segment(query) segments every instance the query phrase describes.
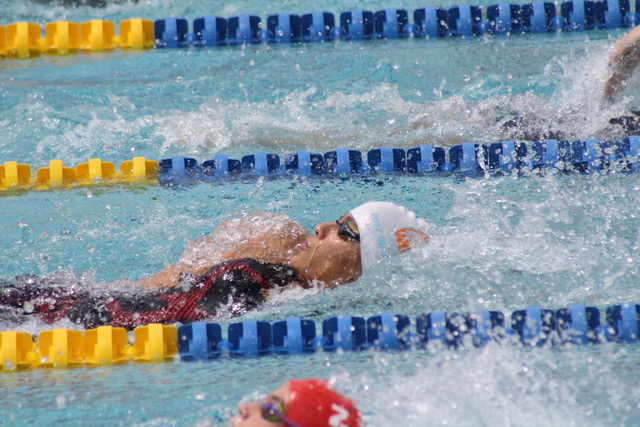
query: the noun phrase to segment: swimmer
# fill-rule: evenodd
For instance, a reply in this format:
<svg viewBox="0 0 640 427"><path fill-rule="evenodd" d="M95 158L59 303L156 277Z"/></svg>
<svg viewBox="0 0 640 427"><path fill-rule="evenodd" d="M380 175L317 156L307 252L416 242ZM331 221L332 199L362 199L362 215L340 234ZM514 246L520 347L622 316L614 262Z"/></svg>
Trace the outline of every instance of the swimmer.
<svg viewBox="0 0 640 427"><path fill-rule="evenodd" d="M350 399L329 388L327 381L316 379L307 380L292 380L270 393L264 400L240 405L238 411L238 415L232 419L232 426L237 427L275 427L279 426L298 427L326 427L330 426L351 427L359 427L361 422L359 412Z"/></svg>
<svg viewBox="0 0 640 427"><path fill-rule="evenodd" d="M616 102L624 92L635 71L640 65L640 26L634 28L617 40L610 53L608 60L608 75L605 80L602 88L604 101L611 103ZM554 127L554 123L548 120L544 113L532 112L524 114L508 109L497 120L501 124L505 139L518 139L528 141L534 141L548 139L571 139L571 136ZM616 131L621 128L625 135L640 135L640 109L631 109L628 114L609 118L608 123L616 126L610 129ZM562 123L564 117L559 117L558 121Z"/></svg>
<svg viewBox="0 0 640 427"><path fill-rule="evenodd" d="M53 286L44 279L33 276L21 276L17 283L8 283L0 287L0 308L11 308L29 315L36 315L49 324L66 318L87 328L108 325L130 329L150 323L184 323L212 318L224 308L233 316L241 315L265 302L272 289L294 286L307 288L316 284L330 289L354 281L381 260L408 251L414 247L428 242L426 223L406 208L387 202L368 202L352 210L335 221L316 225L314 235L302 231L302 226L288 219L280 235L259 235L245 240L236 248L222 253L222 261L202 268L202 257L186 253L179 262L148 278L135 282L139 288L148 287L157 289L149 293L111 293L105 296L91 295L79 286Z"/></svg>
<svg viewBox="0 0 640 427"><path fill-rule="evenodd" d="M634 28L618 40L611 52L608 63L609 75L604 84L604 95L607 100L612 101L625 87L629 79L640 63L640 26Z"/></svg>

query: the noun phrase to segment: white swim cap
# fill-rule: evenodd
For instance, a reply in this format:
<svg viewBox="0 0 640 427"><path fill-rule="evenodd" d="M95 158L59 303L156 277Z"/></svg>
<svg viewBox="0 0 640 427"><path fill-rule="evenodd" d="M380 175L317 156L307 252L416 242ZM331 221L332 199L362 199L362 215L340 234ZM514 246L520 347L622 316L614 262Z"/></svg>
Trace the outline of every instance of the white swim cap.
<svg viewBox="0 0 640 427"><path fill-rule="evenodd" d="M416 214L403 207L389 202L368 202L350 211L358 227L360 238L362 267L364 271L368 269L381 260L403 253L415 247L428 242L428 237L425 232L427 225L425 221L416 218Z"/></svg>

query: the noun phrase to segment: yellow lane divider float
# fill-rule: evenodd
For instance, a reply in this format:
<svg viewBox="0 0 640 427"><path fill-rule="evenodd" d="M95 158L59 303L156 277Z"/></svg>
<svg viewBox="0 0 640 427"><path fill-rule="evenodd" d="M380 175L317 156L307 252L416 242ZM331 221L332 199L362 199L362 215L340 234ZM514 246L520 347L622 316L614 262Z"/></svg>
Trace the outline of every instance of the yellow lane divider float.
<svg viewBox="0 0 640 427"><path fill-rule="evenodd" d="M133 329L133 342L129 344L129 338L126 329L104 326L84 331L65 329L57 329L40 332L35 342L31 334L26 332L8 331L0 333L0 371L13 371L32 368L66 368L79 365L111 365L130 362L147 362L158 363L175 359L178 354L178 331L176 327L159 324L151 324Z"/></svg>
<svg viewBox="0 0 640 427"><path fill-rule="evenodd" d="M50 160L49 167L39 168L33 178L30 165L20 164L14 161L8 161L0 165L0 190L21 189L44 189L109 182L148 182L157 180L158 162L140 157L136 157L131 160L122 162L118 171L112 163L100 161L102 159L91 159L86 163L79 164L75 167L64 167L62 160Z"/></svg>
<svg viewBox="0 0 640 427"><path fill-rule="evenodd" d="M89 51L103 51L117 48L134 49L154 48L155 40L153 21L136 18L119 22L119 35L115 35L115 26L113 22L100 20L94 20L80 24L73 22L60 21L47 24L43 38L40 26L36 23L22 22L10 24L5 27L0 26L0 55L10 56L22 59L32 57L41 53L64 54L82 50Z"/></svg>

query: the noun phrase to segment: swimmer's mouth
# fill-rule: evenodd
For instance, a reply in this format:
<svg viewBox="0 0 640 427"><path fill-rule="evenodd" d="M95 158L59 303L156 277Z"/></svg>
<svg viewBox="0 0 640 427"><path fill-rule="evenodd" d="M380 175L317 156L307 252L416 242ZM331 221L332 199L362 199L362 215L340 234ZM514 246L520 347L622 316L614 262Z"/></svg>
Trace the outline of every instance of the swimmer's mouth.
<svg viewBox="0 0 640 427"><path fill-rule="evenodd" d="M297 245L295 248L297 253L308 250L310 247L309 243L306 241Z"/></svg>

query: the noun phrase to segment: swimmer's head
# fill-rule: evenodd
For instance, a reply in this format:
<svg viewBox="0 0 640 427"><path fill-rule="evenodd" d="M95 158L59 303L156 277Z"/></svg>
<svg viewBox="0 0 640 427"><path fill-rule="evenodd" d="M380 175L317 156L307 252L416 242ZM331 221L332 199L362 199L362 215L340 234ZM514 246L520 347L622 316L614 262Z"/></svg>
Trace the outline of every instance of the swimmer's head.
<svg viewBox="0 0 640 427"><path fill-rule="evenodd" d="M351 215L356 222L358 228L360 243L360 253L363 271L367 270L380 261L410 250L415 247L428 242L428 237L425 231L428 225L422 220L418 219L414 213L403 207L389 202L368 202L350 211Z"/></svg>
<svg viewBox="0 0 640 427"><path fill-rule="evenodd" d="M424 231L427 223L416 218L415 214L400 206L386 202L368 202L354 209L334 222L323 223L316 226L314 235L310 235L304 242L298 245L289 261L290 265L302 280L310 282L316 279L331 288L357 280L364 271L383 259L405 252L418 245L426 243L428 239Z"/></svg>
<svg viewBox="0 0 640 427"><path fill-rule="evenodd" d="M359 427L361 421L359 412L350 398L342 395L329 387L327 381L320 379L306 379L302 380L291 380L272 392L262 401L242 404L239 406L238 415L232 419L232 426L237 427L254 427L278 425L289 427L323 427L337 425L345 427Z"/></svg>
<svg viewBox="0 0 640 427"><path fill-rule="evenodd" d="M360 414L350 398L342 395L330 388L325 380L317 379L308 379L306 380L293 380L289 381L290 389L289 402L287 408L286 417L301 426L310 427L324 427L332 425L337 425L347 427L358 427L360 423Z"/></svg>

